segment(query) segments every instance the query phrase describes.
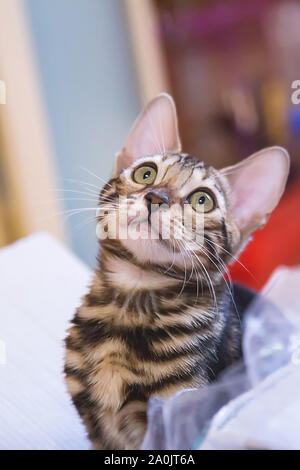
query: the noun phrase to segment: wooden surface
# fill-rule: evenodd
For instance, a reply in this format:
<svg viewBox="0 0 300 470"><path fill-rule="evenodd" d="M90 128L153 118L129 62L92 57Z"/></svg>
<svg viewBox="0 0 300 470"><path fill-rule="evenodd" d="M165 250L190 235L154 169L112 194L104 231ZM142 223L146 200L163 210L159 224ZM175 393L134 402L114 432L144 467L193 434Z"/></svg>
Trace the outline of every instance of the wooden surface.
<svg viewBox="0 0 300 470"><path fill-rule="evenodd" d="M152 0L125 0L125 2L132 47L140 89L141 99L144 104L161 92L170 91L170 87L169 82L166 64L159 32L159 26L157 13L154 4Z"/></svg>
<svg viewBox="0 0 300 470"><path fill-rule="evenodd" d="M22 0L0 0L0 78L6 85L6 104L0 104L0 149L1 167L6 186L6 197L2 204L2 213L4 205L10 220L9 227L1 227L2 234L9 229L8 237L9 241L38 230L46 230L60 239L64 239L62 220L59 214L60 210L55 191L55 178L53 164L53 158L38 80L38 75L36 67ZM8 220L1 218L0 225Z"/></svg>

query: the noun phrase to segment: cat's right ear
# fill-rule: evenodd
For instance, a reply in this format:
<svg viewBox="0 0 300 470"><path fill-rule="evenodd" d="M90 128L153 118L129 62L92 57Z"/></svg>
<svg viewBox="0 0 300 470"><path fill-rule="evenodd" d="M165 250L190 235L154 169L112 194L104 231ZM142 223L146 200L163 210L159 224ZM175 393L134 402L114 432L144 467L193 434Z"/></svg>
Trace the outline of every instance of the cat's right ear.
<svg viewBox="0 0 300 470"><path fill-rule="evenodd" d="M240 232L242 241L244 244L255 230L262 227L266 222L270 214L278 203L284 191L289 171L290 158L287 151L280 147L271 147L258 152L239 163L230 167L226 168L220 171L227 179L230 189L230 194L231 210L236 224Z"/></svg>
<svg viewBox="0 0 300 470"><path fill-rule="evenodd" d="M121 152L117 154L113 173L113 177L118 176L123 169L133 164L136 159L157 154L163 154L167 152L178 153L181 151L181 144L178 129L178 124L176 108L173 98L168 93L162 93L149 102L144 109L135 122L127 138L124 146Z"/></svg>

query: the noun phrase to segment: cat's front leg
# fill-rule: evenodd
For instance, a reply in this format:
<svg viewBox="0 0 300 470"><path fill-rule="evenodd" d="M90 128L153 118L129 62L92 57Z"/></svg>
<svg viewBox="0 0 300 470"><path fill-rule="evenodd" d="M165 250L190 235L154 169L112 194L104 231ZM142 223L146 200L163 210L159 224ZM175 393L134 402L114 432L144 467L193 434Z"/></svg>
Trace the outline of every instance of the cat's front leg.
<svg viewBox="0 0 300 470"><path fill-rule="evenodd" d="M147 427L147 403L143 401L135 401L127 404L117 411L112 409L104 409L100 406L96 409L82 417L88 430L90 439L94 450L137 450L141 447Z"/></svg>
<svg viewBox="0 0 300 470"><path fill-rule="evenodd" d="M135 400L127 403L117 410L111 409L98 409L98 423L96 427L89 418L87 426L92 444L95 450L125 450L137 450L141 447L147 427L147 402ZM99 428L99 423L101 423L102 432L95 434L92 431ZM96 424L95 416L93 414L93 420Z"/></svg>
<svg viewBox="0 0 300 470"><path fill-rule="evenodd" d="M142 443L146 432L147 426L147 409L148 401L141 401L137 400L135 401L131 401L127 403L117 412L117 420L118 430L124 442L125 449L130 450L136 450L140 449Z"/></svg>

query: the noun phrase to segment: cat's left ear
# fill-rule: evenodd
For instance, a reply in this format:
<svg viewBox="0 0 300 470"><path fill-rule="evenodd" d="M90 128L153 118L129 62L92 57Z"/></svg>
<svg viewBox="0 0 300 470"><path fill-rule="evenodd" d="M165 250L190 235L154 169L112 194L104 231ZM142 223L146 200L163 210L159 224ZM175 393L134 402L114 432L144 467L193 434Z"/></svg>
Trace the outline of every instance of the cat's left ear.
<svg viewBox="0 0 300 470"><path fill-rule="evenodd" d="M125 168L133 164L136 159L157 154L163 154L166 152L172 152L179 153L181 150L181 144L178 129L178 124L176 108L173 98L168 93L162 93L149 102L144 109L135 122L127 138L124 146L121 152L117 154L113 174L113 176L117 176Z"/></svg>
<svg viewBox="0 0 300 470"><path fill-rule="evenodd" d="M232 215L244 241L257 229L262 227L266 222L270 214L278 203L284 191L289 171L290 160L288 152L284 149L280 147L271 147L258 152L239 163L230 167L224 168L221 172L227 179L230 188L229 199L230 197Z"/></svg>

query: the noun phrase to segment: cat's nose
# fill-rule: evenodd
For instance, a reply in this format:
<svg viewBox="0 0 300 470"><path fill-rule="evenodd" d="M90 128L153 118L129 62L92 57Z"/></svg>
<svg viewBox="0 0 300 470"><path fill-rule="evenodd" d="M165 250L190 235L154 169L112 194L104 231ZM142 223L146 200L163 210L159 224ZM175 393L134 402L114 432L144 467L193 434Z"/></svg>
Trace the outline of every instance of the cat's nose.
<svg viewBox="0 0 300 470"><path fill-rule="evenodd" d="M164 192L150 191L145 195L145 199L152 205L156 205L160 206L164 204L169 206L169 199L167 195L168 194L162 193Z"/></svg>

